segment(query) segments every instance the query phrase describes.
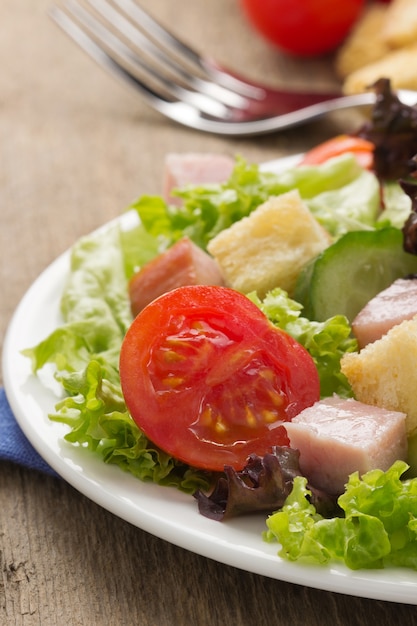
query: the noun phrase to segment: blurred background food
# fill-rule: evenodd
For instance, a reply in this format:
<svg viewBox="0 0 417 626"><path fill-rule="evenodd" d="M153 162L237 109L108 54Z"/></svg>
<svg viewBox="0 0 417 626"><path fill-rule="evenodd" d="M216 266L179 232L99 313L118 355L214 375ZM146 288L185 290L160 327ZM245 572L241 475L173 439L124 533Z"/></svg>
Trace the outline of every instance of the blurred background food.
<svg viewBox="0 0 417 626"><path fill-rule="evenodd" d="M337 52L335 61L337 73L343 81L343 88L346 93L355 93L363 91L381 77L390 78L393 89L417 89L417 0L393 0L389 3L372 2L365 7L362 14L345 41Z"/></svg>
<svg viewBox="0 0 417 626"><path fill-rule="evenodd" d="M343 2L332 0L265 0L261 3L257 0L240 0L245 15L256 30L272 44L291 55L306 57L328 54L334 59L334 69L342 84L343 91L348 94L359 93L370 87L381 77L389 78L394 89L417 89L417 0L351 0Z"/></svg>
<svg viewBox="0 0 417 626"><path fill-rule="evenodd" d="M366 0L252 0L240 0L244 12L257 30L269 41L284 51L298 55L313 55L322 54L333 51L343 40L359 17Z"/></svg>

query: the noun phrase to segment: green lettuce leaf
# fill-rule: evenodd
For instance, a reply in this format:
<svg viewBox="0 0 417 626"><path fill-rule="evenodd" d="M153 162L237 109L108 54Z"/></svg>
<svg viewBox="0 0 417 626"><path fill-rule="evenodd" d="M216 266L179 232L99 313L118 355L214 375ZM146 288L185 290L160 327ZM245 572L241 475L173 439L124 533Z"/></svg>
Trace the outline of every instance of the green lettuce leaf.
<svg viewBox="0 0 417 626"><path fill-rule="evenodd" d="M279 195L296 188L310 207L317 219L337 235L354 228L368 227L374 224L379 206L378 181L373 175L363 170L353 155L345 154L317 166L300 166L281 173L264 172L255 164L247 164L244 159L238 157L231 176L226 183L189 186L173 192L183 200L181 206L168 205L160 198L145 196L134 202L130 208L137 210L145 229L164 246L174 242L183 236L187 236L204 249L209 241L222 230L248 215L271 196ZM352 202L352 194L357 196Z"/></svg>
<svg viewBox="0 0 417 626"><path fill-rule="evenodd" d="M107 365L92 359L83 371L71 373L62 372L58 377L68 395L56 405L56 412L49 415L52 420L66 424L71 428L64 438L71 443L80 445L100 455L105 463L117 465L121 469L144 481L151 481L158 484L175 486L191 494L198 488L207 489L209 481L207 476L191 469L151 444L137 426L126 409L117 371Z"/></svg>
<svg viewBox="0 0 417 626"><path fill-rule="evenodd" d="M306 486L306 478L295 477L293 490L281 510L271 515L267 521L268 530L264 534L265 541L278 541L281 545L280 556L292 560L303 560L322 563L338 560L343 561L350 569L379 568L393 565L417 569L417 479L401 480L408 467L406 463L397 460L387 471L373 470L360 477L356 471L350 476L345 491L338 499L338 504L344 512L344 517L327 519L318 514L309 499L310 493Z"/></svg>
<svg viewBox="0 0 417 626"><path fill-rule="evenodd" d="M335 190L324 191L307 201L310 211L328 232L337 238L349 231L369 229L375 227L380 211L380 185L375 175L367 171L362 171L359 175L349 183Z"/></svg>
<svg viewBox="0 0 417 626"><path fill-rule="evenodd" d="M119 225L79 240L74 246L71 256L71 269L61 302L63 324L37 345L22 352L31 359L33 371L37 372L49 363L56 367L55 376L66 394L49 417L70 427L65 439L73 444L82 446L99 455L105 463L114 464L143 480L149 480L162 485L174 485L189 493L208 488L209 478L207 474L192 469L174 459L150 443L136 425L126 408L121 388L118 367L121 343L132 320L125 271L126 265L123 242L127 242L130 267L136 263L131 248L131 239L122 236ZM140 229L134 236L141 237Z"/></svg>
<svg viewBox="0 0 417 626"><path fill-rule="evenodd" d="M383 183L383 198L384 208L378 219L378 223L383 226L387 224L391 225L397 228L401 229L409 216L411 211L411 199L402 189L398 183L392 181Z"/></svg>
<svg viewBox="0 0 417 626"><path fill-rule="evenodd" d="M312 321L305 317L301 316L302 305L290 298L284 290L277 288L267 294L262 302L255 293L248 294L249 298L261 309L271 322L289 334L308 350L314 361L319 374L321 397L327 397L335 393L342 397L349 397L353 396L351 388L345 376L340 372L340 360L345 353L357 351L357 341L351 336L351 327L346 317L341 315L334 316L323 322Z"/></svg>
<svg viewBox="0 0 417 626"><path fill-rule="evenodd" d="M120 243L123 255L124 267L125 274L128 279L145 264L164 250L166 246L149 232L142 223L139 223L131 228L121 229L120 236Z"/></svg>
<svg viewBox="0 0 417 626"><path fill-rule="evenodd" d="M120 227L116 225L92 236L81 238L74 246L71 253L70 270L61 300L61 311L64 323L48 337L33 348L26 349L22 353L31 359L33 370L37 371L47 363L54 363L58 370L77 371L86 366L91 359L98 359L117 368L121 342L132 320L127 290L123 256L120 244Z"/></svg>

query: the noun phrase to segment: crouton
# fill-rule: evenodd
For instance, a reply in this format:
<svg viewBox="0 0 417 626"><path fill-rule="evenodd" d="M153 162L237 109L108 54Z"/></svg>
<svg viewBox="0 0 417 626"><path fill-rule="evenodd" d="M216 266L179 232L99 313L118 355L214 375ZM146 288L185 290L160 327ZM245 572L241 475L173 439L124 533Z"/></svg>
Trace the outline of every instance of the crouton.
<svg viewBox="0 0 417 626"><path fill-rule="evenodd" d="M343 86L344 93L349 94L360 93L365 91L379 79L383 77L390 79L393 90L404 89L417 90L417 74L415 69L417 60L417 43L409 46L392 51L380 59L361 68L351 73L346 79Z"/></svg>
<svg viewBox="0 0 417 626"><path fill-rule="evenodd" d="M270 290L276 287L280 287L291 294L294 288L299 272L306 263L316 256L331 243L331 237L327 232L316 220L300 197L298 191L294 190L281 195L273 197L255 209L252 213L221 232L209 243L208 250L218 263L227 285L243 293L255 291L261 299Z"/></svg>
<svg viewBox="0 0 417 626"><path fill-rule="evenodd" d="M393 48L399 48L409 45L417 41L417 4L416 0L394 0L388 5L386 15L385 24L381 34L387 44Z"/></svg>
<svg viewBox="0 0 417 626"><path fill-rule="evenodd" d="M388 5L380 3L376 3L367 6L362 15L341 47L340 47L335 59L335 65L337 73L341 78L345 78L351 73L368 64L378 60L390 51L390 47L382 36L382 30L385 24L385 17L388 9Z"/></svg>
<svg viewBox="0 0 417 626"><path fill-rule="evenodd" d="M354 392L356 399L364 403L391 410L403 412L407 415L406 422L407 437L417 431L417 404L416 400L417 378L417 315L410 320L406 320L392 328L388 333L374 342L369 344L359 352L344 355L341 361L341 371L347 378Z"/></svg>

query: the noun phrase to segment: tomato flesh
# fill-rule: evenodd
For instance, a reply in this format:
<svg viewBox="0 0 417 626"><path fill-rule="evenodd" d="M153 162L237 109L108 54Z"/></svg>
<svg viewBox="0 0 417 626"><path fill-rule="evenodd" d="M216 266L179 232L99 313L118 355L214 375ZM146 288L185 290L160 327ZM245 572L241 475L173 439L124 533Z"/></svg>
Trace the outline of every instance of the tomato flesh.
<svg viewBox="0 0 417 626"><path fill-rule="evenodd" d="M359 16L364 4L364 0L352 0L335 2L335 0L240 0L244 12L257 30L269 41L286 51L300 56L318 55L333 51L344 39Z"/></svg>
<svg viewBox="0 0 417 626"><path fill-rule="evenodd" d="M189 286L176 289L153 301L136 317L123 342L120 359L120 377L126 404L135 422L154 444L176 458L192 466L221 472L226 464L240 470L251 453L263 455L275 445L288 445L288 439L283 423L319 399L319 379L313 360L304 348L287 334L275 328L258 308L246 296L225 287Z"/></svg>

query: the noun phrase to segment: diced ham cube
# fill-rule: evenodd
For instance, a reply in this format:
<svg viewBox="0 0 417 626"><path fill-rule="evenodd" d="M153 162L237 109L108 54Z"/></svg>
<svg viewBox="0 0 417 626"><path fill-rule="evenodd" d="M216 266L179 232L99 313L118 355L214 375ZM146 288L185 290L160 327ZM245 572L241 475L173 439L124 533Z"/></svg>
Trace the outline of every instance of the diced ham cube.
<svg viewBox="0 0 417 626"><path fill-rule="evenodd" d="M213 183L221 183L226 181L232 173L234 166L234 160L230 157L222 154L200 153L186 153L182 154L172 153L166 156L163 186L163 195L166 201L172 204L181 204L181 199L171 195L173 189L184 187L189 184L193 185Z"/></svg>
<svg viewBox="0 0 417 626"><path fill-rule="evenodd" d="M181 286L202 284L209 285L223 285L223 279L217 264L209 255L187 238L183 238L166 251L156 257L140 269L129 281L129 291L132 313L135 316L149 303L162 294Z"/></svg>
<svg viewBox="0 0 417 626"><path fill-rule="evenodd" d="M367 405L353 399L344 399L334 396L318 402L304 410L285 426L290 440L291 447L300 450L300 467L302 472L313 486L335 495L341 495L350 474L356 471L361 475L372 469L380 469L385 471L397 460L406 460L408 450L405 423L406 415L400 412L391 411Z"/></svg>
<svg viewBox="0 0 417 626"><path fill-rule="evenodd" d="M360 350L367 345L379 339L385 334L394 326L399 324L406 319L412 319L417 313L417 278L410 279L398 279L389 287L370 300L366 306L361 310L353 321L352 326L353 332L358 341Z"/></svg>

